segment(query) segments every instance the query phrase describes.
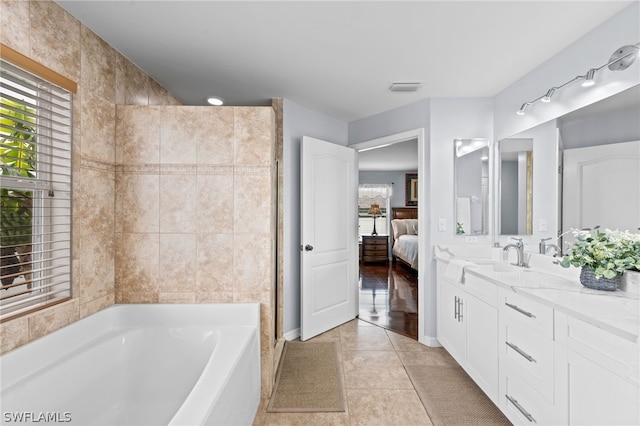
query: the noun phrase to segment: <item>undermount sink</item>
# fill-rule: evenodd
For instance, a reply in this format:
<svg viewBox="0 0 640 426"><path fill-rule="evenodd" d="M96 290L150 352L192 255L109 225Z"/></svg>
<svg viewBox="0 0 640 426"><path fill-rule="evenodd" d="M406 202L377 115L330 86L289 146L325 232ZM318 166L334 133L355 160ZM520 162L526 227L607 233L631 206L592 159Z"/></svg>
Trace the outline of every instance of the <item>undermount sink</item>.
<svg viewBox="0 0 640 426"><path fill-rule="evenodd" d="M542 288L554 285L562 284L566 284L567 280L561 277L531 269L517 266L506 262L498 261L492 261L480 264L473 269L480 273L493 276L508 284L527 287L538 287Z"/></svg>
<svg viewBox="0 0 640 426"><path fill-rule="evenodd" d="M494 273L515 272L519 273L524 269L522 268L505 262L495 261L488 261L484 263L475 263L478 265L476 269L480 271Z"/></svg>
<svg viewBox="0 0 640 426"><path fill-rule="evenodd" d="M543 286L545 284L560 284L565 283L568 281L564 278L541 272L523 269L521 276L521 283L527 285Z"/></svg>

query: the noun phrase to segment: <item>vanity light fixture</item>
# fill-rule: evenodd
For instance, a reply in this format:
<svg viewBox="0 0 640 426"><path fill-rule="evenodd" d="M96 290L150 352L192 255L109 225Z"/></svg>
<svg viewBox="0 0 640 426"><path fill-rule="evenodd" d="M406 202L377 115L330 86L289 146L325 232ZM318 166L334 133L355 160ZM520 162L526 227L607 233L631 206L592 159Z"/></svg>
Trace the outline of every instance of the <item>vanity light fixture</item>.
<svg viewBox="0 0 640 426"><path fill-rule="evenodd" d="M556 88L552 88L548 90L547 94L543 97L542 97L541 101L547 103L551 102L551 98L555 92Z"/></svg>
<svg viewBox="0 0 640 426"><path fill-rule="evenodd" d="M207 98L207 102L211 105L218 106L220 106L224 104L224 100L221 98L212 96Z"/></svg>
<svg viewBox="0 0 640 426"><path fill-rule="evenodd" d="M552 97L556 91L561 89L577 80L584 80L582 86L586 87L593 86L595 82L594 78L596 73L606 67L612 71L619 71L627 69L636 60L639 55L640 47L640 42L633 45L626 45L619 48L613 53L607 63L599 67L589 69L585 75L579 75L559 86L555 86L548 90L546 94L528 102L523 103L521 107L516 113L519 115L525 115L525 111L527 107L538 101L549 103Z"/></svg>

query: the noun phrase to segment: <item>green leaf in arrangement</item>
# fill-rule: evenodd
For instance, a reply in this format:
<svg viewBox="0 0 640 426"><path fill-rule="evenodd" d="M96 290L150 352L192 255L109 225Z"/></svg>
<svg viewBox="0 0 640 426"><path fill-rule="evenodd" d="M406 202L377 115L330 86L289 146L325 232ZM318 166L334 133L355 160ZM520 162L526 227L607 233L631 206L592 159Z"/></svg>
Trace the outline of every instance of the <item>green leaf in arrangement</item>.
<svg viewBox="0 0 640 426"><path fill-rule="evenodd" d="M575 242L571 248L571 254L564 256L560 264L564 267L586 267L592 269L597 277L613 278L624 273L625 270L635 269L640 271L640 235L624 231L606 229L602 231L596 229L592 231L574 230Z"/></svg>

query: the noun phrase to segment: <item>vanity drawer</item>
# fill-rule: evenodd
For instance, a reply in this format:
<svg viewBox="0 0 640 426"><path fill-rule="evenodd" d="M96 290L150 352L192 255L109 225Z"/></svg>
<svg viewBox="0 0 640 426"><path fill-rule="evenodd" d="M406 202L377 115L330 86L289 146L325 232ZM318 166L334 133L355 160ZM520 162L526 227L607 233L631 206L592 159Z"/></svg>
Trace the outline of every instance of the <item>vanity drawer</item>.
<svg viewBox="0 0 640 426"><path fill-rule="evenodd" d="M554 334L554 322L553 324L554 313L553 309L540 303L535 301L528 297L518 294L506 289L500 289L499 305L500 313L510 320L514 320L525 326L529 327L547 337L553 340Z"/></svg>
<svg viewBox="0 0 640 426"><path fill-rule="evenodd" d="M500 337L503 365L509 375L515 374L519 376L528 384L548 400L554 402L554 342L549 338L530 328L522 326L519 322L502 320L500 324L501 330Z"/></svg>
<svg viewBox="0 0 640 426"><path fill-rule="evenodd" d="M517 425L539 424L546 425L555 425L566 424L567 422L560 409L537 393L537 392L518 377L508 375L504 377L505 383L505 394L501 396L503 411L512 422Z"/></svg>
<svg viewBox="0 0 640 426"><path fill-rule="evenodd" d="M573 350L619 376L625 378L635 384L639 384L640 359L638 355L640 351L638 343L633 342L578 319L568 317L566 328L566 344L568 348Z"/></svg>
<svg viewBox="0 0 640 426"><path fill-rule="evenodd" d="M467 272L465 273L464 288L467 292L475 296L479 299L489 304L494 307L496 307L498 291L497 285Z"/></svg>

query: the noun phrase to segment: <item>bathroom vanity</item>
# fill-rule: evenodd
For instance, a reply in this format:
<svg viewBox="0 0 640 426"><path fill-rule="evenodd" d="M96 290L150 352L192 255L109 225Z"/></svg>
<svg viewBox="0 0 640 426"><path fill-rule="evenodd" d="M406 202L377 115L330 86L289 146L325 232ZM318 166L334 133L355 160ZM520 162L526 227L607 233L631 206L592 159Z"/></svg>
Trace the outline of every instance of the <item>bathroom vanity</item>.
<svg viewBox="0 0 640 426"><path fill-rule="evenodd" d="M577 268L565 269L553 263L553 257L532 254L529 268L517 267L502 259L503 249L476 247L473 253L454 247L436 247L438 306L438 340L488 396L514 424L574 425L640 424L639 360L640 296L634 290L609 292L584 288L579 282Z"/></svg>

